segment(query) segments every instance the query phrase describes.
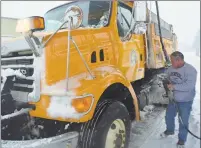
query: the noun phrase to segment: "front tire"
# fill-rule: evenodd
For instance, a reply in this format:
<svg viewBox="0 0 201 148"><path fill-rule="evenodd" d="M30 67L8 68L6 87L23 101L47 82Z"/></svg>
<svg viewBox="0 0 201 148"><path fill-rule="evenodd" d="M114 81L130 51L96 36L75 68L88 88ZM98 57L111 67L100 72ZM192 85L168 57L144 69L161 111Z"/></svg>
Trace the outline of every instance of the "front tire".
<svg viewBox="0 0 201 148"><path fill-rule="evenodd" d="M108 101L108 100L99 104L94 115L93 119L89 121L82 126L80 140L80 148L127 148L129 143L131 123L130 116L127 109L124 104L118 101Z"/></svg>

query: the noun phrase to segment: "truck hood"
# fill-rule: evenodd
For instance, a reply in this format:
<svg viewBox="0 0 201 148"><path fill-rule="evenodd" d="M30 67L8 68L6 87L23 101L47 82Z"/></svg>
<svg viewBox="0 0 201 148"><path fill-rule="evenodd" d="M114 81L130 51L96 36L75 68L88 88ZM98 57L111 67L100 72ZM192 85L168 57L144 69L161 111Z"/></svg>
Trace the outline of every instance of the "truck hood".
<svg viewBox="0 0 201 148"><path fill-rule="evenodd" d="M2 42L1 47L1 55L4 56L8 55L9 53L23 51L27 50L31 50L30 46L29 45L25 39L24 36L20 36L22 37L19 37L9 40ZM46 33L34 33L34 36L38 37L40 41L45 35L50 35Z"/></svg>
<svg viewBox="0 0 201 148"><path fill-rule="evenodd" d="M5 56L12 52L24 51L25 50L30 50L30 48L24 37L19 37L21 38L14 39L7 41L3 42L1 45L1 55Z"/></svg>

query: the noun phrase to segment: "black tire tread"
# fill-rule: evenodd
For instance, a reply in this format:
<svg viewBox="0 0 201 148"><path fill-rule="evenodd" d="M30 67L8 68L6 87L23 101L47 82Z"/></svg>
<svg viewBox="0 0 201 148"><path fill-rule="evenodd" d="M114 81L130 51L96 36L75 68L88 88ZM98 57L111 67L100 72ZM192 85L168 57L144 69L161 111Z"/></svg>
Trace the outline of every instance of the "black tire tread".
<svg viewBox="0 0 201 148"><path fill-rule="evenodd" d="M127 112L126 118L127 116L129 120L128 122L127 120L129 127L127 127L127 130L130 131L130 122L130 117L128 112L127 109L124 104L118 101L110 100L104 100L103 102L99 103L96 110L93 118L82 126L81 129L80 139L79 144L79 148L93 148L95 147L91 146L93 141L92 140L92 139L94 135L95 129L97 132L96 126L99 125L103 125L98 123L101 122L105 123L104 122L104 121L100 119L106 119L107 115L108 115L107 111L106 111L108 107L113 108L120 107L118 106L122 105L122 110L123 108L125 112ZM127 136L127 140L129 140L130 136L130 132L129 133ZM126 148L128 146L127 144Z"/></svg>

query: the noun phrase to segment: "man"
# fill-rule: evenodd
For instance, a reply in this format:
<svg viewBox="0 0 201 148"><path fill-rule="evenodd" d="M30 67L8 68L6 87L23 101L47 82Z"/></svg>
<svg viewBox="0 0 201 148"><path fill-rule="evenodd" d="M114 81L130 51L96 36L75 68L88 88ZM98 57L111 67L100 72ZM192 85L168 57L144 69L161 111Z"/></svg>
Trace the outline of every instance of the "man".
<svg viewBox="0 0 201 148"><path fill-rule="evenodd" d="M184 55L180 52L177 51L172 53L170 57L171 59L172 66L166 71L168 78L170 82L167 87L171 90L173 91L173 97L178 107L180 115L183 121L184 125L188 128L188 123L191 110L193 102L195 95L195 88L197 77L197 72L196 70L193 66L189 64L184 61ZM177 109L174 103L170 102L167 108L165 120L166 122L166 131L160 135L163 137L165 137L169 135L173 135L174 134L175 126L175 117L177 113ZM179 125L178 144L177 142L178 147L184 147L184 145L187 139L187 136L188 132L182 124L180 120L179 121Z"/></svg>

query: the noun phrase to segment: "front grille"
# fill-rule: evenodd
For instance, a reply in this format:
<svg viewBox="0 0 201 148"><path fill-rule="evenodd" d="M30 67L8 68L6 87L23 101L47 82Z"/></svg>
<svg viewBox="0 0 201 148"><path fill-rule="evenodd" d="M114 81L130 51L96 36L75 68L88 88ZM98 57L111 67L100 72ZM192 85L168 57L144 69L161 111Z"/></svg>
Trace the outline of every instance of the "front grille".
<svg viewBox="0 0 201 148"><path fill-rule="evenodd" d="M32 76L34 72L34 68L30 68L26 67L28 68L24 67L19 67L21 68L13 68L11 69L16 70L20 69L21 73L25 75L27 77L28 77Z"/></svg>
<svg viewBox="0 0 201 148"><path fill-rule="evenodd" d="M16 57L14 56L6 56L2 57L1 64L2 64L1 68L4 70L9 69L7 68L15 70L20 70L21 73L26 76L26 78L16 77L15 78L13 81L14 84L10 90L15 92L16 95L16 92L21 93L19 92L27 93L27 95L33 91L34 77L33 79L34 69L34 65L33 67L34 62L34 58L33 54L28 53L24 54L20 54L16 53L11 55L17 55Z"/></svg>
<svg viewBox="0 0 201 148"><path fill-rule="evenodd" d="M32 65L33 63L33 59L15 59L11 60L6 60L1 62L1 65L21 65L19 64L26 65Z"/></svg>

